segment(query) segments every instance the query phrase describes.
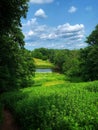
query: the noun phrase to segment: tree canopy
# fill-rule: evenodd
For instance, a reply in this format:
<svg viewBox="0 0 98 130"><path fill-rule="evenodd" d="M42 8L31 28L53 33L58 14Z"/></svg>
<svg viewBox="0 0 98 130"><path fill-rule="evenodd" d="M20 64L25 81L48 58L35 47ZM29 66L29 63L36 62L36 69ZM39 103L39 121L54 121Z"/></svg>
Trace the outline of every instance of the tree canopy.
<svg viewBox="0 0 98 130"><path fill-rule="evenodd" d="M2 92L18 88L18 87L27 85L27 82L30 82L31 76L33 76L34 68L34 66L31 54L24 49L24 44L25 44L24 40L24 36L21 30L21 17L26 17L26 13L28 9L28 0L7 0L9 1L4 0L0 0L0 85L0 92ZM29 58L29 62L28 60Z"/></svg>
<svg viewBox="0 0 98 130"><path fill-rule="evenodd" d="M92 32L87 38L86 42L90 45L92 46L93 45L98 45L98 26L97 24L94 31L92 31Z"/></svg>
<svg viewBox="0 0 98 130"><path fill-rule="evenodd" d="M81 69L81 72L83 79L87 81L90 80L98 80L98 24L95 28L95 30L91 32L92 33L88 36L86 41L89 45L87 48L83 49L82 48L80 55L81 53L81 67L80 65Z"/></svg>
<svg viewBox="0 0 98 130"><path fill-rule="evenodd" d="M28 0L7 0L9 1L5 0L0 0L0 35L3 34L7 33L16 26L19 26L17 27L21 26L21 17L25 17L24 18L26 17L26 13L28 10Z"/></svg>

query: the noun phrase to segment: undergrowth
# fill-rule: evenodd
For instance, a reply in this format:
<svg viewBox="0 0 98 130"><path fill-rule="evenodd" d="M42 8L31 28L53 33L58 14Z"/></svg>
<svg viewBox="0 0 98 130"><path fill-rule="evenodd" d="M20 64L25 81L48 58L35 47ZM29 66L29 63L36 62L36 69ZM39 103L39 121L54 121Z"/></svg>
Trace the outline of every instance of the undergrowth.
<svg viewBox="0 0 98 130"><path fill-rule="evenodd" d="M14 92L6 93L2 95L1 101L6 107L12 111L16 119L16 120L20 126L21 130L97 130L98 128L98 85L98 81L85 83L74 83L66 82L62 84L57 83L51 86L51 83L50 86L52 87L45 87L46 82L47 84L46 79L50 82L58 81L64 81L63 76L61 77L58 76L58 80L55 79L56 75L53 78L52 75L51 80L44 77L42 77L42 82L41 86L26 88L22 89L19 91ZM41 81L41 77L38 77L38 74L36 78L35 76L35 81Z"/></svg>

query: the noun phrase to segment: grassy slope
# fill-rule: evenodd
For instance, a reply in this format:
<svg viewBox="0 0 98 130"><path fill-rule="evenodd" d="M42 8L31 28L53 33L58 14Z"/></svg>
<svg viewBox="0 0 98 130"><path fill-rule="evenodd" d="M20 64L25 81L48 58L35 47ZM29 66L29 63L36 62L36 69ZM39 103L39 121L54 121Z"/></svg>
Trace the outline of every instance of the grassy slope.
<svg viewBox="0 0 98 130"><path fill-rule="evenodd" d="M53 68L53 64L46 60L42 60L40 59L34 58L35 64L37 68Z"/></svg>
<svg viewBox="0 0 98 130"><path fill-rule="evenodd" d="M64 76L56 73L47 73L43 74L36 74L35 81L35 87L28 88L22 89L18 92L14 92L7 93L2 96L2 102L7 105L7 107L13 111L13 113L21 126L22 126L21 130L34 130L66 130L64 129L71 130L86 130L84 129L91 130L89 129L97 130L98 126L98 83L97 81L93 82L83 83L71 83L67 81L63 80L66 78Z"/></svg>
<svg viewBox="0 0 98 130"><path fill-rule="evenodd" d="M41 73L36 73L34 80L35 82L35 86L43 86L43 87L56 85L59 84L65 84L65 76L57 73L43 73L45 74Z"/></svg>

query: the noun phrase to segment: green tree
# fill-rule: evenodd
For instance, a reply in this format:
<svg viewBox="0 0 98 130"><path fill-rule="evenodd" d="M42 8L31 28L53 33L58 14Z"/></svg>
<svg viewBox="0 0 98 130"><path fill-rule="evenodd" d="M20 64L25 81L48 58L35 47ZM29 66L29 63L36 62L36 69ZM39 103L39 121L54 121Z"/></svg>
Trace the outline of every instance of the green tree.
<svg viewBox="0 0 98 130"><path fill-rule="evenodd" d="M36 58L38 58L44 60L48 60L49 58L49 50L46 48L37 48L39 49L34 49L36 50L32 51L32 56Z"/></svg>
<svg viewBox="0 0 98 130"><path fill-rule="evenodd" d="M72 50L68 53L70 54L66 56L66 59L63 65L63 69L64 73L68 76L77 76L79 73L79 50Z"/></svg>
<svg viewBox="0 0 98 130"><path fill-rule="evenodd" d="M87 38L86 42L90 45L92 46L93 45L97 45L98 47L98 26L97 24L94 31L92 31L92 32Z"/></svg>
<svg viewBox="0 0 98 130"><path fill-rule="evenodd" d="M61 73L63 73L63 65L65 61L67 56L68 56L69 52L69 50L55 50L54 61L55 66L55 70Z"/></svg>
<svg viewBox="0 0 98 130"><path fill-rule="evenodd" d="M89 46L87 48L83 49L82 48L80 55L81 53L81 66L80 64L81 72L82 76L84 80L88 81L97 80L98 78L98 24L93 32L92 30L92 32L87 38L86 42L87 42Z"/></svg>
<svg viewBox="0 0 98 130"><path fill-rule="evenodd" d="M67 76L70 81L75 82L80 82L81 80L80 73L80 69L79 64L80 66L80 62L79 58L80 60L79 56L80 58L79 54L80 56L80 51L78 50L71 50L70 49L69 54L66 55L66 57L65 61L63 65L63 73Z"/></svg>
<svg viewBox="0 0 98 130"><path fill-rule="evenodd" d="M25 58L24 45L24 37L21 30L21 17L25 17L28 7L28 0L10 0L8 1L4 0L0 0L0 37L0 92L11 90L22 85L23 83L23 78L25 79L29 79L29 77L31 74L29 72L31 65L27 65L30 64L25 62L28 62L27 57L27 55ZM28 71L25 71L27 67ZM32 66L34 66L34 65L32 62ZM31 70L34 71L34 70L35 69ZM31 62L31 60L29 61ZM21 75L22 73L22 77ZM33 62L33 59L32 61Z"/></svg>
<svg viewBox="0 0 98 130"><path fill-rule="evenodd" d="M17 72L16 76L17 74L17 83L19 87L21 85L23 87L31 86L33 83L32 76L34 76L35 68L34 62L32 56L31 52L25 49L23 49L20 51L20 55L19 60L21 62L18 62L18 68L16 72Z"/></svg>
<svg viewBox="0 0 98 130"><path fill-rule="evenodd" d="M5 0L0 0L0 35L6 34L10 32L11 29L12 31L13 27L18 26L18 27L21 26L21 17L25 17L24 18L26 17L26 13L28 10L28 0L7 0L9 1Z"/></svg>

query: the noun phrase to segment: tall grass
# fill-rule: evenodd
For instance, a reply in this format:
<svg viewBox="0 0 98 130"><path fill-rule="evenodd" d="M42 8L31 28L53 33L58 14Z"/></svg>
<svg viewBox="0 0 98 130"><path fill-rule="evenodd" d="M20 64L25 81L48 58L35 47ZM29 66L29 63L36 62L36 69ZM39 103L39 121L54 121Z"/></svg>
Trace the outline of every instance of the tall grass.
<svg viewBox="0 0 98 130"><path fill-rule="evenodd" d="M50 84L50 88L45 86L46 83L51 81L51 83L55 81L64 81L64 79L63 75L55 74L46 74L41 77L41 74L37 74L35 78L35 82L39 81L43 81L42 82L41 86L22 89L20 91L7 93L3 94L1 100L13 113L20 126L21 130L97 130L98 128L98 92L93 91L89 91L89 86L93 87L97 89L98 85L97 81L93 82L83 83L76 83L64 82L63 84L57 83L53 85Z"/></svg>
<svg viewBox="0 0 98 130"><path fill-rule="evenodd" d="M65 76L58 73L43 73L45 74L41 73L36 73L35 78L34 77L35 84L33 85L38 86L45 86L43 87L47 86L51 86L59 84L65 84ZM66 82L68 82L67 80Z"/></svg>

